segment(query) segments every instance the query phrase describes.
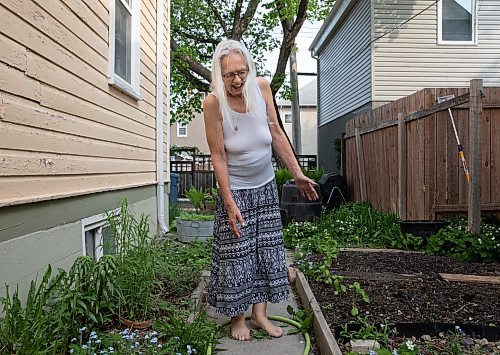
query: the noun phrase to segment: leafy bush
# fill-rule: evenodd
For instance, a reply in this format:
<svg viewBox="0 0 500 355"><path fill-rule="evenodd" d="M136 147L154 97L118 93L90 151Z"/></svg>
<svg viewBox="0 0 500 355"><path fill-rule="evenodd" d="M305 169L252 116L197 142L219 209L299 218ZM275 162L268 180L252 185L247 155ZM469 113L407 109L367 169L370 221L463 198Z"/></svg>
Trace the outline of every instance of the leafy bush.
<svg viewBox="0 0 500 355"><path fill-rule="evenodd" d="M209 265L211 260L211 254L206 251L211 249L210 243L198 242L194 242L187 245L182 245L176 244L171 241L165 241L161 248L164 252L158 254L156 271L158 282L158 287L165 291L170 298L174 298L183 297L189 294L199 284L201 276L201 271Z"/></svg>
<svg viewBox="0 0 500 355"><path fill-rule="evenodd" d="M311 239L320 238L330 238L336 241L340 246L377 247L379 248L384 247L401 249L406 250L417 250L422 244L422 238L408 234L402 234L397 216L393 214L376 211L367 202L359 202L357 203L348 203L343 205L338 209L327 212L323 214L317 223L313 224L305 224L300 227L296 224L284 229L284 236L285 242L288 247L295 245L297 240L305 236L311 237Z"/></svg>
<svg viewBox="0 0 500 355"><path fill-rule="evenodd" d="M426 250L429 254L447 255L459 259L469 261L494 262L500 261L500 227L492 224L482 223L479 234L474 234L467 232L467 220L463 219L453 222L428 239Z"/></svg>
<svg viewBox="0 0 500 355"><path fill-rule="evenodd" d="M190 188L185 194L188 199L195 209L198 212L201 208L202 204L205 200L205 193L202 191L193 186L190 187Z"/></svg>
<svg viewBox="0 0 500 355"><path fill-rule="evenodd" d="M209 221L214 220L214 216L213 214L201 213L194 213L185 211L181 211L179 215L179 217L183 220L205 221Z"/></svg>
<svg viewBox="0 0 500 355"><path fill-rule="evenodd" d="M108 223L110 227L111 233L116 244L116 254L117 272L115 276L116 280L116 298L118 317L134 320L143 320L148 319L151 314L154 300L152 293L154 286L155 256L151 249L152 238L149 234L149 227L148 216L143 214L138 221L129 208L126 200L122 200L119 214L115 215L108 213Z"/></svg>
<svg viewBox="0 0 500 355"><path fill-rule="evenodd" d="M25 305L23 308L17 289L10 297L8 289L5 298L0 299L3 306L3 318L0 322L0 353L38 354L59 353L64 353L67 348L68 339L77 334L79 325L83 323L99 327L108 322L113 312L112 299L116 288L114 284L115 280L116 265L113 257L103 257L97 262L93 262L89 257L80 257L75 262L68 273L61 269L53 278L50 264L47 269L40 284L36 287L36 281L32 281Z"/></svg>

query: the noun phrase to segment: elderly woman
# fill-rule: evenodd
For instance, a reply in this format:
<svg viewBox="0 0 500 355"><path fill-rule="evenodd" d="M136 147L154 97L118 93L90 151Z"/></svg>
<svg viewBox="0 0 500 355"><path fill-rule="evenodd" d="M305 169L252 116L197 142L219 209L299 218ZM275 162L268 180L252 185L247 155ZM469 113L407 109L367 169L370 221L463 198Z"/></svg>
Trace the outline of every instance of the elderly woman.
<svg viewBox="0 0 500 355"><path fill-rule="evenodd" d="M267 302L276 303L287 299L289 292L278 197L271 157L273 148L291 172L297 186L303 195L312 200L318 199L314 181L304 176L285 135L278 123L270 86L266 80L256 76L256 69L250 54L243 44L233 40L225 40L219 43L213 55L211 92L206 98L203 105L206 135L219 188L216 206L211 275L209 290L209 302L219 312L231 317L231 336L238 340L250 340L250 332L245 323L244 312L252 305L251 323L253 327L262 328L272 337L282 336L283 330L269 321L266 312Z"/></svg>

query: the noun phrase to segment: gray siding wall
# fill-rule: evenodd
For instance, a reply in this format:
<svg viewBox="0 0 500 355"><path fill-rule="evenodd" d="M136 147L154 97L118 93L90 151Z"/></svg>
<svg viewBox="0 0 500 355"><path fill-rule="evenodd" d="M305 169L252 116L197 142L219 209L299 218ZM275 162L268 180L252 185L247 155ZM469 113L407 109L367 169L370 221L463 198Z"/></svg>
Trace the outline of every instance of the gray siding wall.
<svg viewBox="0 0 500 355"><path fill-rule="evenodd" d="M32 280L36 279L40 280L46 270L48 264L52 265L53 272L57 273L57 268L69 269L72 265L76 258L84 254L82 229L83 223L82 219L109 211L118 208L122 198L127 198L129 204L138 219L142 213L149 215L150 232L152 236L157 233L156 210L156 189L153 185L146 187L101 193L15 206L4 207L0 208L0 298L6 295L6 284L11 292L18 286L21 298L24 298ZM164 198L168 202L168 195Z"/></svg>
<svg viewBox="0 0 500 355"><path fill-rule="evenodd" d="M319 127L339 117L356 109L371 100L371 59L370 55L371 27L371 6L369 0L358 0L353 6L343 22L336 27L332 36L319 55L318 65L319 95Z"/></svg>
<svg viewBox="0 0 500 355"><path fill-rule="evenodd" d="M400 0L396 1L374 0L374 37L378 37L394 28L430 6L428 9L388 35L374 42L373 47L373 101L392 101L411 94L425 87L468 87L471 79L483 79L486 86L500 86L500 0L490 0L476 1L478 23L477 44L463 45L438 44L437 23L437 5L434 0Z"/></svg>

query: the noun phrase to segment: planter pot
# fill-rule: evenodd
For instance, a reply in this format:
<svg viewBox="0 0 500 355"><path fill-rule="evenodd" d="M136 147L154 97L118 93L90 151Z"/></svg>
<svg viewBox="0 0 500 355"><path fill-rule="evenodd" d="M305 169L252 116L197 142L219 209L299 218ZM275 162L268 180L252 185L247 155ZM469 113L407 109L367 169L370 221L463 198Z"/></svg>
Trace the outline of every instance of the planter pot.
<svg viewBox="0 0 500 355"><path fill-rule="evenodd" d="M178 239L183 242L191 242L197 240L203 241L212 236L213 234L214 221L185 220L178 217L176 219L177 231Z"/></svg>
<svg viewBox="0 0 500 355"><path fill-rule="evenodd" d="M123 318L120 317L120 321L123 326L131 330L143 330L148 329L150 328L152 324L152 320L136 321L131 320Z"/></svg>
<svg viewBox="0 0 500 355"><path fill-rule="evenodd" d="M411 234L425 238L429 237L435 234L442 228L448 225L450 223L446 221L435 220L437 221L401 221L400 225L402 232L407 233L411 233Z"/></svg>

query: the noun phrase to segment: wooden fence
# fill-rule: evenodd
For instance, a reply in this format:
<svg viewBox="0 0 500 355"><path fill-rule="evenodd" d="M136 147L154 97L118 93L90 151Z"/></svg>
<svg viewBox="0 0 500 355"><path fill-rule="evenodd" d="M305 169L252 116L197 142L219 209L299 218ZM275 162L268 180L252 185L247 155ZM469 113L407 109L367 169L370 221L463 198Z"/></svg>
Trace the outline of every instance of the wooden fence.
<svg viewBox="0 0 500 355"><path fill-rule="evenodd" d="M179 197L183 197L186 190L189 190L192 185L199 189L206 191L213 187L216 187L215 175L210 155L193 155L193 160L170 160L170 171L173 173L179 174ZM299 164L303 169L308 170L317 169L317 155L299 155L297 157ZM277 170L277 164L273 156L273 167Z"/></svg>
<svg viewBox="0 0 500 355"><path fill-rule="evenodd" d="M473 186L476 176L480 176L480 183L476 182L480 196L480 210L500 214L500 88L487 87L481 90L482 115L476 127L481 127L476 140L469 137L475 126L469 127L470 102L469 88L441 88L424 89L414 94L357 116L346 124L345 149L345 175L353 200L368 200L375 208L396 213L404 220L435 220L442 214L468 212L469 188L458 152L456 139L448 110L449 106L454 118L458 135L463 146L467 163L471 163L471 142L482 152L474 162L476 171L469 166ZM437 98L452 94L456 95L452 101L437 104Z"/></svg>

